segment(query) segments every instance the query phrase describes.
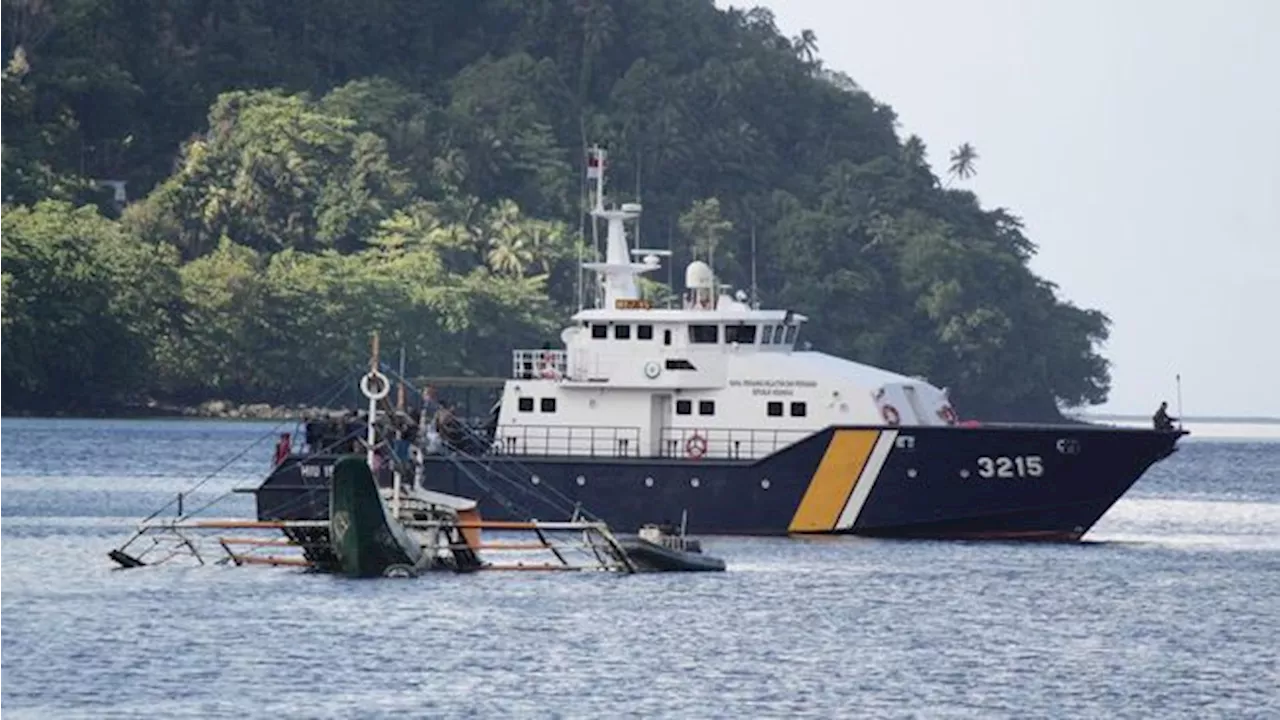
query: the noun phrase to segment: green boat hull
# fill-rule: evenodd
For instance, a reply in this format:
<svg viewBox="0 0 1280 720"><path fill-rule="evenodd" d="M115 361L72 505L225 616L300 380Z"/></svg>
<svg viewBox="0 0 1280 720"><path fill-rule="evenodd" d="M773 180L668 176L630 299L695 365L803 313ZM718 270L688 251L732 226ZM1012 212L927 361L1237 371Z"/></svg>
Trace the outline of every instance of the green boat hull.
<svg viewBox="0 0 1280 720"><path fill-rule="evenodd" d="M341 572L350 577L365 578L414 573L422 558L422 550L390 512L382 498L364 457L352 456L340 459L335 466L330 488L330 539Z"/></svg>

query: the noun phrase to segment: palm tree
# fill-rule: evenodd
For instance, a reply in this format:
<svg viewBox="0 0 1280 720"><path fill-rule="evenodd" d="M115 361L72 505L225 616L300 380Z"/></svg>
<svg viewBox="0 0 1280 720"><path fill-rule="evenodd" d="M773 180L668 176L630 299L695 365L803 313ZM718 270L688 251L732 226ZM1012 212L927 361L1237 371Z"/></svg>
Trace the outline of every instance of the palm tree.
<svg viewBox="0 0 1280 720"><path fill-rule="evenodd" d="M485 222L488 238L488 247L487 260L493 271L499 274L515 277L522 277L526 268L534 259L534 253L521 221L519 209L515 203L509 200L503 200L489 214Z"/></svg>
<svg viewBox="0 0 1280 720"><path fill-rule="evenodd" d="M495 273L512 277L523 277L526 264L532 260L532 254L527 245L526 238L517 231L503 234L490 239L490 249L487 256L488 263Z"/></svg>
<svg viewBox="0 0 1280 720"><path fill-rule="evenodd" d="M692 240L692 255L695 259L702 255L714 268L714 254L721 241L733 228L733 223L721 216L719 199L713 198L695 201L690 208L679 216L677 224L684 235Z"/></svg>
<svg viewBox="0 0 1280 720"><path fill-rule="evenodd" d="M975 162L979 157L971 143L965 142L950 154L950 160L949 175L964 180L976 175Z"/></svg>
<svg viewBox="0 0 1280 720"><path fill-rule="evenodd" d="M813 30L809 29L804 29L799 36L793 40L793 46L798 56L802 58L806 64L812 64L818 50L816 36Z"/></svg>
<svg viewBox="0 0 1280 720"><path fill-rule="evenodd" d="M922 139L917 135L912 134L903 144L903 157L909 166L914 167L923 167L926 163L926 147Z"/></svg>

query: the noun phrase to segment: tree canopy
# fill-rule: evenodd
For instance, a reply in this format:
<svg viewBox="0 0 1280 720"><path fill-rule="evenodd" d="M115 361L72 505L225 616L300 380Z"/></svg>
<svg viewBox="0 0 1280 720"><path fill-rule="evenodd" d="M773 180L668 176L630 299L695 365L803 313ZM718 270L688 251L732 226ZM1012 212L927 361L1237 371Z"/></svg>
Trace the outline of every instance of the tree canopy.
<svg viewBox="0 0 1280 720"><path fill-rule="evenodd" d="M3 376L5 409L63 410L156 398L290 400L359 361L370 325L407 350L419 372L489 374L505 369L509 347L552 340L576 302L576 258L597 252L584 210L583 160L587 145L600 142L610 150L610 193L616 200L644 200L643 245L672 247L676 268L696 257L712 259L726 283L747 286L754 234L761 300L809 314L815 348L918 375L950 388L962 412L987 418L1047 419L1061 406L1102 402L1109 387L1105 314L1072 306L1027 266L1036 248L1011 210L990 208L932 173L922 139L898 137L894 112L843 74L823 68L814 31L785 38L769 13L673 0L531 0L340 2L143 2L4 0L4 119ZM978 154L967 142L949 156L952 180L971 177ZM120 212L103 181L124 182L132 202Z"/></svg>

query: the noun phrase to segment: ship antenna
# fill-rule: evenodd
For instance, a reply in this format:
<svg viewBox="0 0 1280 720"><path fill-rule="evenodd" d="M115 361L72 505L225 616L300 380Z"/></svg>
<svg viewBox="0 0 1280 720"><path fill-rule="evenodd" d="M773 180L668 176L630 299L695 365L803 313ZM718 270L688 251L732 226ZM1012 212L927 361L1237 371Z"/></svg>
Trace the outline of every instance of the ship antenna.
<svg viewBox="0 0 1280 720"><path fill-rule="evenodd" d="M678 296L674 283L674 267L672 217L668 216L667 251L671 260L668 264L668 286L669 290L668 307L674 307L675 297L670 296Z"/></svg>
<svg viewBox="0 0 1280 720"><path fill-rule="evenodd" d="M589 210L587 206L590 201L590 197L587 179L585 176L580 183L580 209L579 238L577 251L578 257L578 264L576 274L576 295L578 312L583 309L584 301L584 295L583 291L585 270L583 266L583 254L585 242L585 229ZM584 155L589 154L589 149L584 151Z"/></svg>
<svg viewBox="0 0 1280 720"><path fill-rule="evenodd" d="M636 167L636 173L635 202L642 205L641 167L642 159L638 150L637 152ZM637 217L634 224L635 247L640 248L644 247L641 241L641 232L642 218Z"/></svg>
<svg viewBox="0 0 1280 720"><path fill-rule="evenodd" d="M585 239L584 234L580 231L579 241L577 244L577 260L578 264L576 278L576 290L577 308L579 312L583 310L584 299L583 294L583 277L584 273L583 264L583 250L585 243Z"/></svg>
<svg viewBox="0 0 1280 720"><path fill-rule="evenodd" d="M756 234L754 220L751 225L751 288L750 292L751 304L752 309L759 309L757 277L756 246Z"/></svg>
<svg viewBox="0 0 1280 720"><path fill-rule="evenodd" d="M598 259L602 256L598 231L598 223L595 213L604 209L603 199L604 154L598 145L592 145L588 151L587 170L587 180L595 180L595 190L591 213L591 223L593 238L593 261ZM593 293L595 307L600 307L600 297L601 284L596 282L596 292Z"/></svg>

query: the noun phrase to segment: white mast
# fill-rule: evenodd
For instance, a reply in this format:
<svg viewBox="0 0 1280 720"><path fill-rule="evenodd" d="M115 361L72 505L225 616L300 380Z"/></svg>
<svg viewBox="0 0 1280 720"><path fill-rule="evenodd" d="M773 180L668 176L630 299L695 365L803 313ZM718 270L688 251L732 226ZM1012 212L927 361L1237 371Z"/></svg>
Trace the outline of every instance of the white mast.
<svg viewBox="0 0 1280 720"><path fill-rule="evenodd" d="M639 300L640 296L636 276L659 268L655 255L651 262L637 263L630 262L626 237L625 222L639 217L642 209L639 203L625 203L615 209L606 209L604 201L604 175L607 153L601 148L594 146L588 152L588 179L595 179L596 189L591 217L606 220L606 255L603 263L585 263L582 267L599 273L604 285L604 307L612 309L618 307L618 300Z"/></svg>

